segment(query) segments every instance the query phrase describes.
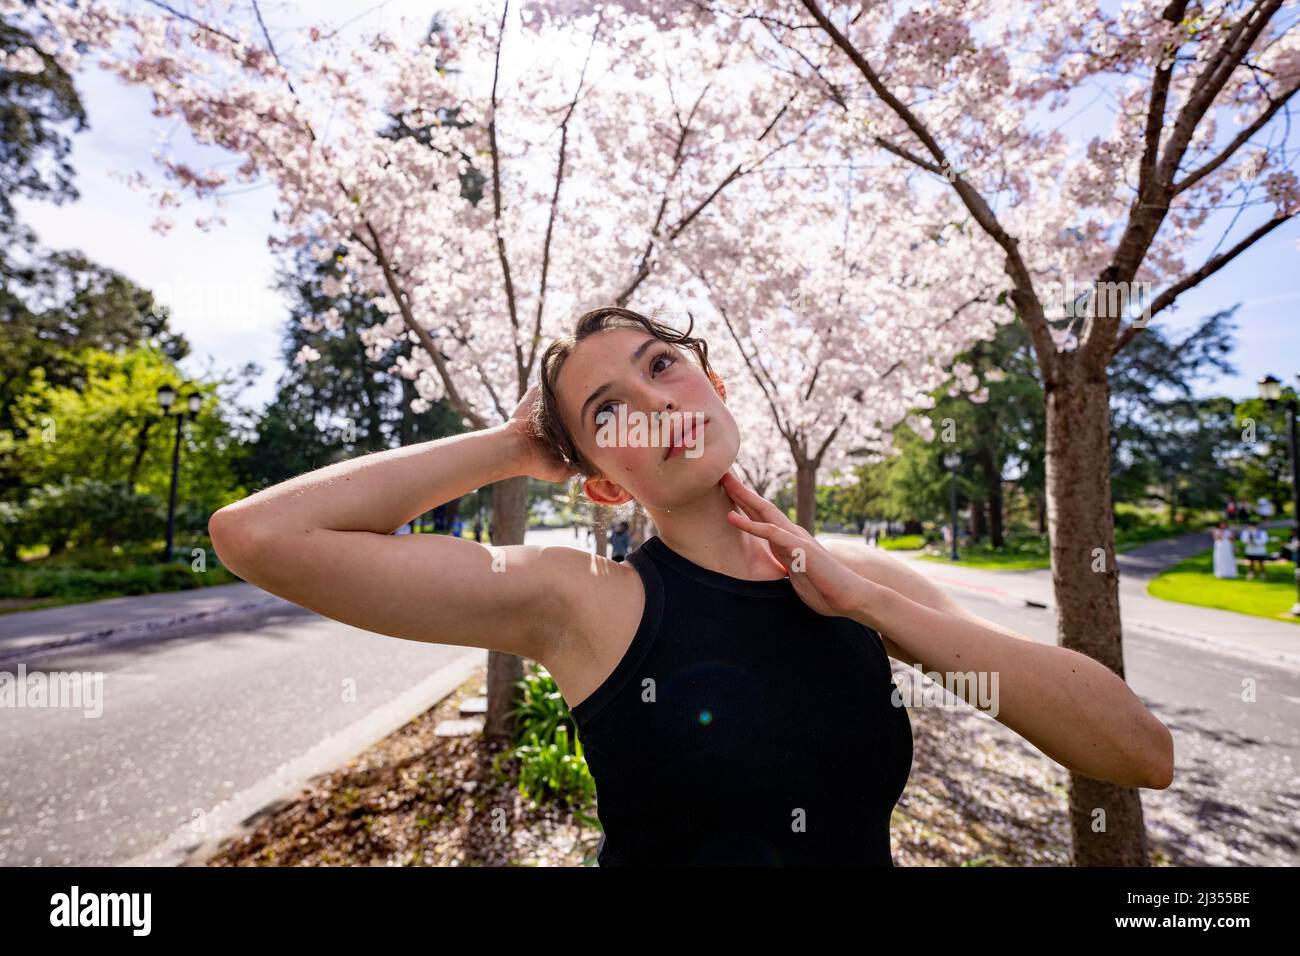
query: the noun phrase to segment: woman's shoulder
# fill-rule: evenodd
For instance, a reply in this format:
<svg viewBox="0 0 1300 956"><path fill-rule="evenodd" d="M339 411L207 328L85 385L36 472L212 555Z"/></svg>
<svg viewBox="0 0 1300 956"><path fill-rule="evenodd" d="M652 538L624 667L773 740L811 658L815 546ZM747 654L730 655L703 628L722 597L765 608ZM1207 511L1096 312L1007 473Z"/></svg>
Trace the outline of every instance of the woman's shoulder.
<svg viewBox="0 0 1300 956"><path fill-rule="evenodd" d="M545 545L538 548L540 558L547 568L547 576L553 597L552 612L565 630L577 630L587 633L597 632L608 618L612 608L640 602L643 589L640 574L630 562L621 562L580 549L562 545Z"/></svg>
<svg viewBox="0 0 1300 956"><path fill-rule="evenodd" d="M556 626L541 662L553 676L565 700L573 702L584 699L616 665L626 652L639 628L647 598L640 573L632 561L620 562L574 548L557 546L545 548L546 558L556 573Z"/></svg>

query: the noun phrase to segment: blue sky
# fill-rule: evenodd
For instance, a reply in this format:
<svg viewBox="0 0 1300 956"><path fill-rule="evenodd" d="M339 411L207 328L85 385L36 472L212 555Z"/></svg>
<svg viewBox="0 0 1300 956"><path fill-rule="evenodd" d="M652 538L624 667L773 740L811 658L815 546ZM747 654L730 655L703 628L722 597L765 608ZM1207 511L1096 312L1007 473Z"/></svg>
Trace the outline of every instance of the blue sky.
<svg viewBox="0 0 1300 956"><path fill-rule="evenodd" d="M164 237L149 229L154 215L143 194L130 191L110 174L140 169L157 179L151 153L165 135L169 150L204 165L236 165L226 153L193 145L185 129L151 116L150 97L93 67L76 78L89 116L89 129L75 137L71 159L81 200L61 205L19 201L19 214L36 229L43 243L52 248L79 248L96 261L125 273L172 308L175 326L189 338L195 350L184 371L197 376L210 367L233 369L252 359L267 369L259 382L242 396L244 402L259 408L273 397L275 381L283 367L277 350L287 306L270 287L275 261L265 242L273 227L274 192L268 185L252 185L230 195L225 225L204 233L192 221L208 207L189 201L173 217L176 226ZM1172 329L1185 328L1203 315L1238 304L1235 361L1237 374L1195 384L1198 394L1226 393L1238 398L1256 394L1255 381L1269 372L1293 384L1300 369L1300 335L1296 334L1300 305L1300 224L1294 221L1273 232L1233 264L1180 297L1176 311L1167 310L1154 320ZM414 14L421 29L432 6L405 0L367 7L332 0L310 6L313 22L339 24L352 17L351 31L395 26L398 14ZM1082 143L1092 132L1109 126L1104 95L1069 119L1066 130ZM1224 219L1211 220L1185 261L1198 265L1217 243ZM277 15L282 23L307 17L282 4Z"/></svg>

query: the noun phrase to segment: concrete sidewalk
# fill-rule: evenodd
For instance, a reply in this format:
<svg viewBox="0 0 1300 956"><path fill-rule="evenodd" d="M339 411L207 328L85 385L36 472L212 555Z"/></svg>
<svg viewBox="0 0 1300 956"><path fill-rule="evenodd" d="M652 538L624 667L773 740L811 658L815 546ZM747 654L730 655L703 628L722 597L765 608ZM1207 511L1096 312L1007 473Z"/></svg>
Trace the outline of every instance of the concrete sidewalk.
<svg viewBox="0 0 1300 956"><path fill-rule="evenodd" d="M1150 580L1166 569L1211 547L1211 533L1204 531L1156 542L1119 555L1121 613L1124 626L1182 638L1300 668L1300 624L1159 599L1145 592ZM991 570L923 559L918 552L888 552L934 581L954 588L975 591L1003 600L1055 610L1055 597L1050 569L1016 570ZM835 534L818 537L846 538L865 544L860 536Z"/></svg>
<svg viewBox="0 0 1300 956"><path fill-rule="evenodd" d="M182 591L121 597L32 611L16 612L0 616L0 664L77 646L142 636L244 615L298 607L249 583L238 582Z"/></svg>

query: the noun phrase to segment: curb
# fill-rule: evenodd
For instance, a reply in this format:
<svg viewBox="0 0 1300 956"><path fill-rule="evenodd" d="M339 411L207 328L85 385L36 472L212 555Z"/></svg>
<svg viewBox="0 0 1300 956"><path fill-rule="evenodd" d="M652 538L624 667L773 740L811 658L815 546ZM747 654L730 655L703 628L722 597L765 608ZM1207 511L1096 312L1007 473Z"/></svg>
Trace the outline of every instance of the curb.
<svg viewBox="0 0 1300 956"><path fill-rule="evenodd" d="M1215 635L1141 621L1122 622L1123 629L1142 631L1157 637L1192 645L1200 649L1211 650L1249 660L1255 663L1266 663L1300 671L1300 654L1267 648ZM1055 611L1055 605L996 589L948 579L940 579L946 585L980 592L1006 606L1031 608Z"/></svg>
<svg viewBox="0 0 1300 956"><path fill-rule="evenodd" d="M426 677L421 682L328 737L237 794L215 806L202 815L204 833L195 834L194 823L182 825L158 845L117 865L131 867L205 866L227 842L252 832L270 815L297 799L315 778L334 771L448 697L487 662L487 651L476 649L463 654Z"/></svg>
<svg viewBox="0 0 1300 956"><path fill-rule="evenodd" d="M1249 660L1253 663L1266 663L1300 671L1300 654L1260 647L1227 638L1143 622L1126 625L1132 629L1145 631L1154 636Z"/></svg>
<svg viewBox="0 0 1300 956"><path fill-rule="evenodd" d="M216 622L278 608L295 608L299 606L275 596L232 605L216 610L199 611L85 631L43 642L0 651L0 665L25 661L80 647L110 643L153 635L158 636L178 629L211 622Z"/></svg>

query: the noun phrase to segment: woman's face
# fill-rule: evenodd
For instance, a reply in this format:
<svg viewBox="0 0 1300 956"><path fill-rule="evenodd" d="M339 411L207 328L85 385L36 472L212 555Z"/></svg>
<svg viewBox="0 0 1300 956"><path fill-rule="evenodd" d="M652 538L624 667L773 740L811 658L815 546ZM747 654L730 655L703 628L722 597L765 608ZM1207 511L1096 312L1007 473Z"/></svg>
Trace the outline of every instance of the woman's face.
<svg viewBox="0 0 1300 956"><path fill-rule="evenodd" d="M557 378L555 392L565 424L579 449L600 473L583 484L589 498L600 504L620 504L634 498L647 508L667 510L706 494L731 467L739 447L739 430L716 389L690 351L661 340L640 329L621 327L595 333L579 343L566 359Z"/></svg>

